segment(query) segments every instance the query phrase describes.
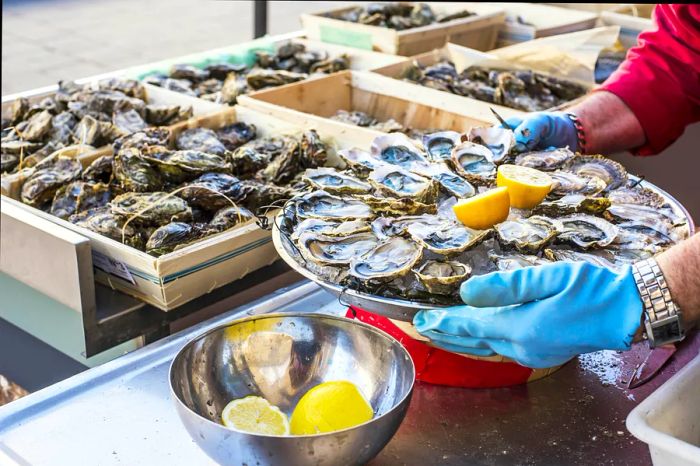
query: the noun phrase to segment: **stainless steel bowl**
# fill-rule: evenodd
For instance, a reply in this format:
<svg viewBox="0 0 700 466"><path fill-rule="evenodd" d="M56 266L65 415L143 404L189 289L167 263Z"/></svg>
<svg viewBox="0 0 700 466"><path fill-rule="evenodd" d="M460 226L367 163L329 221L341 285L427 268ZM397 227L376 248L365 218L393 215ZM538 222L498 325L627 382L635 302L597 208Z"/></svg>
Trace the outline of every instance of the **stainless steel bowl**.
<svg viewBox="0 0 700 466"><path fill-rule="evenodd" d="M381 451L395 433L407 411L413 389L415 370L410 356L400 343L385 333L368 325L342 318L318 314L270 314L238 320L212 330L191 341L178 354L170 367L170 387L178 413L193 440L213 459L221 464L242 465L343 465L364 464ZM271 436L251 434L228 429L220 423L221 412L229 401L249 395L262 396L289 415L303 394L318 383L333 380L347 380L353 382L367 398L376 413L373 419L359 426L331 433L305 436Z"/></svg>

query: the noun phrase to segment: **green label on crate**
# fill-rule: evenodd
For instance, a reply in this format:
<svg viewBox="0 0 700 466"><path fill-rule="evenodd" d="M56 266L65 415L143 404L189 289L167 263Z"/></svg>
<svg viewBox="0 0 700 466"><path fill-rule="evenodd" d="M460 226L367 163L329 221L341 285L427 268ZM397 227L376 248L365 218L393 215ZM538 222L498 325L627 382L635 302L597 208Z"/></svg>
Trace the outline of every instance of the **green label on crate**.
<svg viewBox="0 0 700 466"><path fill-rule="evenodd" d="M369 33L346 30L324 25L320 25L320 37L323 42L331 43L349 46L362 49L372 50L372 35Z"/></svg>

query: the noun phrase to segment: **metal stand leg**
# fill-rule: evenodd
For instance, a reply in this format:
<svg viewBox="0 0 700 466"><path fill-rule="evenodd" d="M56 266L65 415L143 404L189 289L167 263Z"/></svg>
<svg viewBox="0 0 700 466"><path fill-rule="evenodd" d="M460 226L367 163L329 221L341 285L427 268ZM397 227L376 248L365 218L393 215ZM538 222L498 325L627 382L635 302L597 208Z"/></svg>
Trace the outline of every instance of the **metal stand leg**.
<svg viewBox="0 0 700 466"><path fill-rule="evenodd" d="M267 24L268 20L267 7L267 0L254 0L254 38L258 38L263 36L267 34Z"/></svg>

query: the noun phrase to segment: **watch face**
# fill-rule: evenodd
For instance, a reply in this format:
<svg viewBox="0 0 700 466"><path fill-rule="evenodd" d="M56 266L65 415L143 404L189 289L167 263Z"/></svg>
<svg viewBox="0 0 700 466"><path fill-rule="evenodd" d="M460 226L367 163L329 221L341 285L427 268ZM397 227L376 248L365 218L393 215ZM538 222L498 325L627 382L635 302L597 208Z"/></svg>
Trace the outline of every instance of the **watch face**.
<svg viewBox="0 0 700 466"><path fill-rule="evenodd" d="M681 317L676 314L649 324L647 324L647 333L653 343L653 346L659 346L665 344L679 341L684 338L684 333L680 318Z"/></svg>

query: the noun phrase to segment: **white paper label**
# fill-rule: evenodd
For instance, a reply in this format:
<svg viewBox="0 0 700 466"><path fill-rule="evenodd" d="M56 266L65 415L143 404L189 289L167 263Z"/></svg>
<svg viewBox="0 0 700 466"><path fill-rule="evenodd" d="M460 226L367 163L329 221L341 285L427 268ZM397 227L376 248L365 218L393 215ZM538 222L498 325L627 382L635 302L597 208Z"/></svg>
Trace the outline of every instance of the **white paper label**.
<svg viewBox="0 0 700 466"><path fill-rule="evenodd" d="M136 283L125 264L101 253L93 250L92 253L93 265L107 273L123 279L135 285Z"/></svg>

